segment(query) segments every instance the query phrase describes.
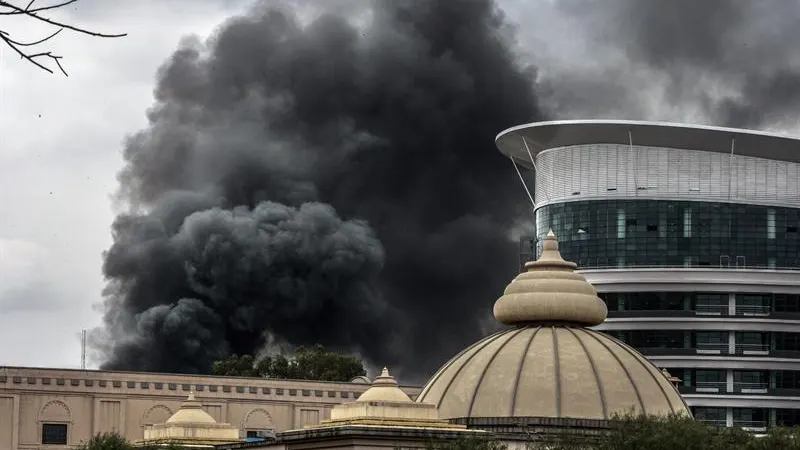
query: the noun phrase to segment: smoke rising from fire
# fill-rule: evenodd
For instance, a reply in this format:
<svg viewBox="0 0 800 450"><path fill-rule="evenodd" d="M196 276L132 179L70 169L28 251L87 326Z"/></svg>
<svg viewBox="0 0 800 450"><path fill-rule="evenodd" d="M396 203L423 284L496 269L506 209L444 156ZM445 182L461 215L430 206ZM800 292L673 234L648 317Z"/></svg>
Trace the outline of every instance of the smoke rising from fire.
<svg viewBox="0 0 800 450"><path fill-rule="evenodd" d="M529 2L501 1L503 7L520 15L506 19L491 0L341 1L344 8L319 15L308 24L299 18L302 2L261 2L245 15L228 20L208 41L187 37L159 71L148 127L129 137L124 148L125 167L120 175L120 200L131 208L114 222L114 243L106 256L105 327L95 332L95 345L106 357L105 368L193 372L207 371L210 362L228 353L253 353L272 340L298 345L324 344L335 349L358 352L372 363L393 365L406 380L420 381L452 354L482 336L490 307L516 269L516 247L507 232L530 212L511 165L492 148L495 133L512 125L547 118L613 118L687 121L731 126L790 129L798 125L794 115L800 105L800 53L794 43L800 38L800 8L745 1L560 0L529 6ZM519 23L518 35L528 57L514 55L510 22Z"/></svg>
<svg viewBox="0 0 800 450"><path fill-rule="evenodd" d="M105 328L95 332L95 343L106 356L105 369L201 372L226 353L256 353L268 335L296 345L322 344L337 349L357 352L371 362L396 366L408 378L423 377L453 353L482 335L481 323L516 268L516 245L506 237L524 197L511 165L491 148L495 133L511 124L541 119L528 69L520 66L509 47L504 19L491 0L403 0L372 2L368 22L358 27L337 13L325 13L305 25L290 8L262 2L245 15L228 20L208 42L187 38L158 73L155 104L148 112L149 126L128 138L124 150L126 165L120 176L120 200L133 206L113 225L114 243L105 256L104 272L109 281L105 301Z"/></svg>

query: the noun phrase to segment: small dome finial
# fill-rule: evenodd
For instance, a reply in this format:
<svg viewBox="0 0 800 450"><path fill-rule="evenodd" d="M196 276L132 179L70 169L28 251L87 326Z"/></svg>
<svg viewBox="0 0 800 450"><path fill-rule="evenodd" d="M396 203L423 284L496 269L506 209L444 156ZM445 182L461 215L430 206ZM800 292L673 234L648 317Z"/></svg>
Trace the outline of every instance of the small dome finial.
<svg viewBox="0 0 800 450"><path fill-rule="evenodd" d="M551 269L573 270L578 266L574 263L565 261L562 257L559 250L559 245L555 234L551 229L542 242L542 252L539 258L535 261L530 261L525 264L525 269L531 270L544 268Z"/></svg>
<svg viewBox="0 0 800 450"><path fill-rule="evenodd" d="M598 298L595 290L582 275L575 273L576 264L564 260L560 254L558 242L554 233L551 229L542 241L542 253L538 259L525 264L526 271L517 276L506 288L504 294L494 305L494 315L497 320L506 324L525 324L549 322L575 324L583 326L594 326L603 322L607 314L607 308L602 300Z"/></svg>

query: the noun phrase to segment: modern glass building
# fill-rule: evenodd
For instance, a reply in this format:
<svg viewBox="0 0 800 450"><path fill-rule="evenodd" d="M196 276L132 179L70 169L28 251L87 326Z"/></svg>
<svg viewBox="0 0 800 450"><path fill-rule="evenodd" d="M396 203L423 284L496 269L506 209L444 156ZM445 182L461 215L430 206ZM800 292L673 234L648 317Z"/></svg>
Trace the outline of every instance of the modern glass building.
<svg viewBox="0 0 800 450"><path fill-rule="evenodd" d="M521 241L521 263L535 258L538 243L551 228L557 235L564 258L576 262L607 304L610 318L599 328L637 348L658 365L681 379L681 390L697 419L728 426L740 426L757 431L773 425L800 426L800 140L776 135L745 130L634 121L563 121L535 123L511 128L497 135L496 145L516 166L534 205L536 236Z"/></svg>

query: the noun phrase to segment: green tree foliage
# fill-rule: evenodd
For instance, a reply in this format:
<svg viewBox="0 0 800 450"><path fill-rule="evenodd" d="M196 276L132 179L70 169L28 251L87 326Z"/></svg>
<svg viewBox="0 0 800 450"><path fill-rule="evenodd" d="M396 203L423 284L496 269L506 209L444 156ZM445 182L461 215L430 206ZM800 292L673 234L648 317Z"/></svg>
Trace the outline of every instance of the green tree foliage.
<svg viewBox="0 0 800 450"><path fill-rule="evenodd" d="M135 447L132 443L122 436L116 433L105 433L96 435L89 440L81 444L77 450L184 450L184 447L175 445Z"/></svg>
<svg viewBox="0 0 800 450"><path fill-rule="evenodd" d="M312 348L299 348L292 359L288 359L282 355L267 357L257 361L250 355L232 355L225 359L214 362L212 369L213 375L256 377L283 379L290 379L346 382L357 376L361 376L366 374L362 361L351 355L345 355L328 351L323 347L318 345Z"/></svg>
<svg viewBox="0 0 800 450"><path fill-rule="evenodd" d="M426 450L506 450L507 446L495 440L486 438L476 437L471 437L449 442L429 442L425 445Z"/></svg>
<svg viewBox="0 0 800 450"><path fill-rule="evenodd" d="M757 436L738 428L716 428L683 416L659 417L626 415L615 417L612 431L602 436L589 438L566 432L556 436L547 441L529 442L527 447L532 450L545 447L549 450L736 450L800 450L800 429L772 428L764 436ZM430 450L505 450L505 446L500 442L473 438L453 442L430 444L426 447Z"/></svg>
<svg viewBox="0 0 800 450"><path fill-rule="evenodd" d="M79 448L81 450L130 450L134 448L128 440L116 433L105 433L96 435L89 440L83 443Z"/></svg>

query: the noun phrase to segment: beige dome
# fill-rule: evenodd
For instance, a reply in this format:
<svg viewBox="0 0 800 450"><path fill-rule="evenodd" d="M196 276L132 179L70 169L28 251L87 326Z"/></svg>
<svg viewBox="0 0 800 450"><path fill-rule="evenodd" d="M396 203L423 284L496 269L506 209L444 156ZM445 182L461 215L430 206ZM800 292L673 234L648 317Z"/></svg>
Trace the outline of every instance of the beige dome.
<svg viewBox="0 0 800 450"><path fill-rule="evenodd" d="M607 315L606 306L583 276L574 272L576 265L561 258L555 236L550 232L544 241L542 255L537 261L526 263L526 271L512 281L494 307L495 316L499 321L516 327L492 335L476 343L453 358L432 377L418 397L416 401L436 404L441 418L527 417L608 420L615 414L629 412L662 415L681 413L691 415L681 396L665 375L636 350L605 334L584 328L602 323Z"/></svg>
<svg viewBox="0 0 800 450"><path fill-rule="evenodd" d="M659 370L634 349L602 333L578 327L562 326L530 326L506 330L483 339L458 355L441 368L426 385L416 401L436 404L441 418L478 417L540 417L590 419L610 419L614 413L630 412L662 415L681 412L690 414L679 393Z"/></svg>
<svg viewBox="0 0 800 450"><path fill-rule="evenodd" d="M203 409L201 403L195 399L193 391L189 393L187 400L182 403L181 408L166 421L167 424L176 424L180 423L195 424L215 424L217 423L215 419Z"/></svg>
<svg viewBox="0 0 800 450"><path fill-rule="evenodd" d="M356 401L359 402L392 402L399 403L412 402L409 396L398 387L398 383L389 373L387 368L383 368L381 375L374 380L371 387L361 395Z"/></svg>

